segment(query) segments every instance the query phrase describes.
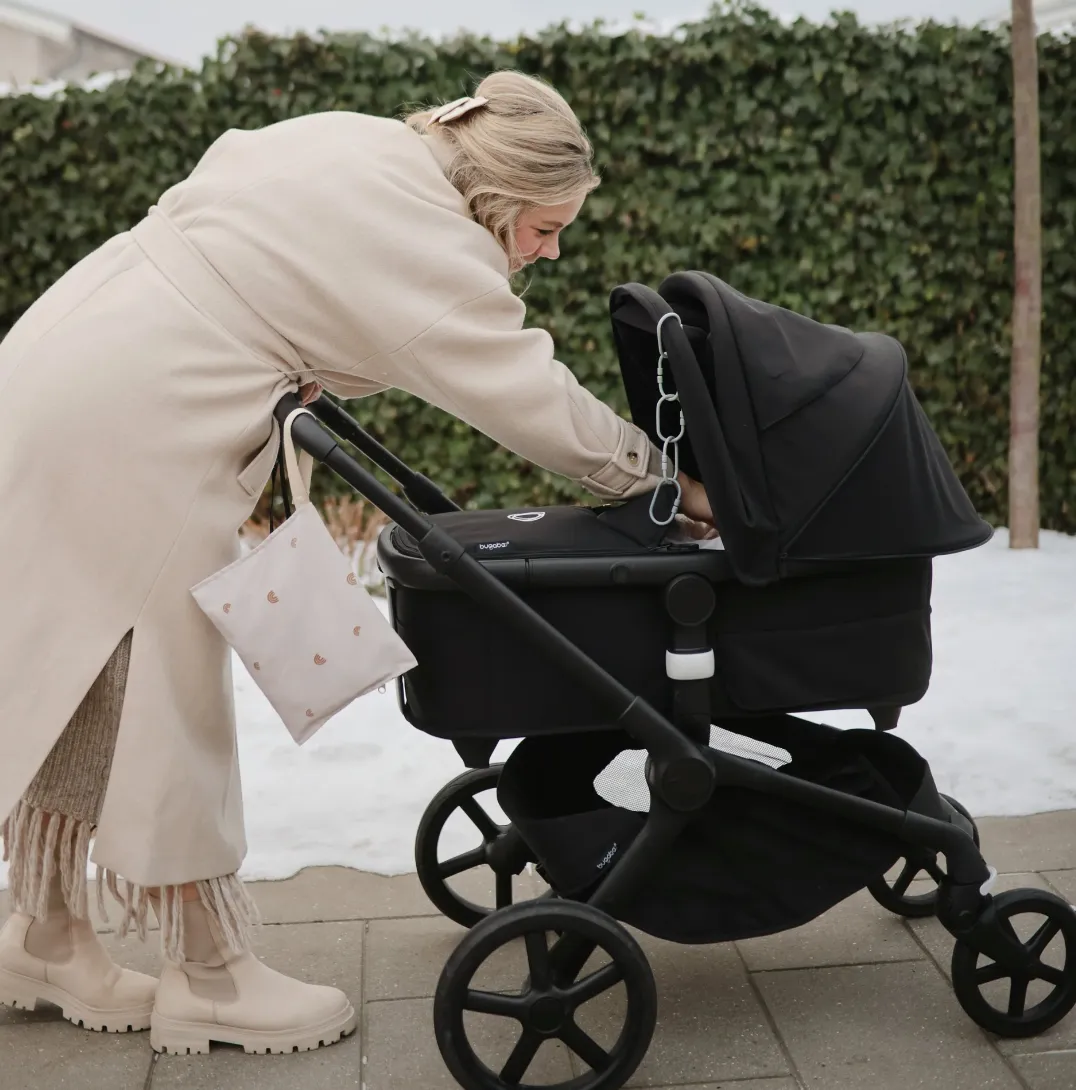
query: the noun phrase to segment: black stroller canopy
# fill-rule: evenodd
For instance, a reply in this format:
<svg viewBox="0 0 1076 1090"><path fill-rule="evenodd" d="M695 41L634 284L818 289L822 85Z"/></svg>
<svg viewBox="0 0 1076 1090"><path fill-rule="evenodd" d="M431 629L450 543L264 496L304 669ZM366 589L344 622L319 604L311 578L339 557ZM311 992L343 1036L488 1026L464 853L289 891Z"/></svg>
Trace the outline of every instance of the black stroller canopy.
<svg viewBox="0 0 1076 1090"><path fill-rule="evenodd" d="M658 444L657 324L670 310L680 317L662 323L666 391L678 391L687 429L680 446L680 468L704 483L733 568L743 582L764 585L794 572L797 564L932 556L976 547L990 538L993 530L977 515L909 384L905 351L895 339L879 333L856 333L747 297L708 273L682 271L667 278L657 292L636 283L617 287L610 298L613 329L632 417ZM676 402L662 405L662 433L674 436L680 424Z"/></svg>

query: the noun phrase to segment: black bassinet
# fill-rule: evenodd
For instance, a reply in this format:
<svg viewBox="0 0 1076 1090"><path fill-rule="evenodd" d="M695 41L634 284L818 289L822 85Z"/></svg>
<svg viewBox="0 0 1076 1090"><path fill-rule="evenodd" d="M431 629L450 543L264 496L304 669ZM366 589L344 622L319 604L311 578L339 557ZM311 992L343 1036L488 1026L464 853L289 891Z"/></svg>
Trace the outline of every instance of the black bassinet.
<svg viewBox="0 0 1076 1090"><path fill-rule="evenodd" d="M446 513L432 520L608 672L664 714L671 714L672 686L665 666L673 630L662 600L667 586L678 574L698 572L714 587L718 601L706 633L717 660L709 692L713 716L737 717L840 708L869 708L892 724L896 710L924 696L931 673L930 613L931 557L983 543L992 531L974 512L908 383L905 354L896 340L876 334L854 334L745 297L713 277L689 272L668 278L658 294L638 284L617 288L611 301L614 334L633 418L657 441L657 322L672 308L683 323L665 322L663 334L673 366L665 388L678 388L688 431L679 447L681 466L704 483L722 536L722 551L676 541L648 518L649 496L619 506ZM420 662L401 684L401 705L414 726L442 738L486 740L458 746L468 763L482 763L496 739L612 727L594 695L493 618L424 560L413 537L397 525L383 532L378 547L396 626Z"/></svg>

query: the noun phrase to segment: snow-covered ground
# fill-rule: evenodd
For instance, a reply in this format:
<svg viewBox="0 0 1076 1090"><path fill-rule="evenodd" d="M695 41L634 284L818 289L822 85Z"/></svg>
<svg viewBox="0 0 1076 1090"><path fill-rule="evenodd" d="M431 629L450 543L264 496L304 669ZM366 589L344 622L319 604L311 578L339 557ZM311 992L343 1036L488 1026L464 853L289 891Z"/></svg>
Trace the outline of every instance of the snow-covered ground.
<svg viewBox="0 0 1076 1090"><path fill-rule="evenodd" d="M1076 538L1045 532L1039 551L1010 551L1003 530L983 549L935 561L934 622L935 667L930 691L919 704L905 710L898 733L928 758L940 789L957 797L977 816L1023 814L1076 807ZM421 812L443 783L465 769L450 743L425 736L408 725L398 713L394 690L362 698L327 724L305 747L296 746L240 663L235 661L236 692L249 850L243 874L251 878L282 878L308 865L342 864L386 875L413 871L413 838ZM837 726L871 725L865 713L834 713L816 717ZM509 752L513 743L503 743L497 757Z"/></svg>

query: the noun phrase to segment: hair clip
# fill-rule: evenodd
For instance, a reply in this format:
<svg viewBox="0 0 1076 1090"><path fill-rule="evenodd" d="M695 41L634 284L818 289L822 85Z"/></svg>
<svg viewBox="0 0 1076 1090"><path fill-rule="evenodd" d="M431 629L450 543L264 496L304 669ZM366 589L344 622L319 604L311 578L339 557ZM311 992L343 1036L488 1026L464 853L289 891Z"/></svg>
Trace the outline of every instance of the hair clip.
<svg viewBox="0 0 1076 1090"><path fill-rule="evenodd" d="M430 123L444 124L448 122L454 121L468 113L488 103L488 98L480 96L478 97L463 97L437 108L430 117Z"/></svg>

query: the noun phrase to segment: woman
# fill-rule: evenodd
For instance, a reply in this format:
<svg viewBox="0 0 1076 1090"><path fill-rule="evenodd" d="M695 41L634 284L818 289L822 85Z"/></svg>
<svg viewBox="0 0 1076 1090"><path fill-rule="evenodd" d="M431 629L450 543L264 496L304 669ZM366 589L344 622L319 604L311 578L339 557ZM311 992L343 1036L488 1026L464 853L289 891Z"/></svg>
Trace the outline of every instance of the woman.
<svg viewBox="0 0 1076 1090"><path fill-rule="evenodd" d="M353 1030L356 1015L342 992L292 980L260 964L248 946L256 911L236 874L245 852L228 649L188 591L236 557L237 536L268 480L279 444L272 407L297 386L308 401L323 387L347 399L399 387L459 417L525 458L579 482L601 497L626 498L655 488L658 456L646 436L576 384L543 331L523 328L524 306L510 288L509 276L540 258L557 259L560 238L595 185L589 144L569 105L543 82L501 71L482 81L475 97L396 121L338 111L225 134L145 218L76 265L26 313L0 346L0 492L5 498L5 532L0 538L0 799L15 912L0 933L0 1001L26 1006L45 998L91 1029L144 1029L158 1050L207 1050L210 1039L272 1052L317 1047ZM123 904L123 925L144 935L150 906L160 921L166 965L160 981L114 967L88 921L85 876L90 838L100 881ZM713 521L701 487L684 478L684 512L698 521Z"/></svg>

